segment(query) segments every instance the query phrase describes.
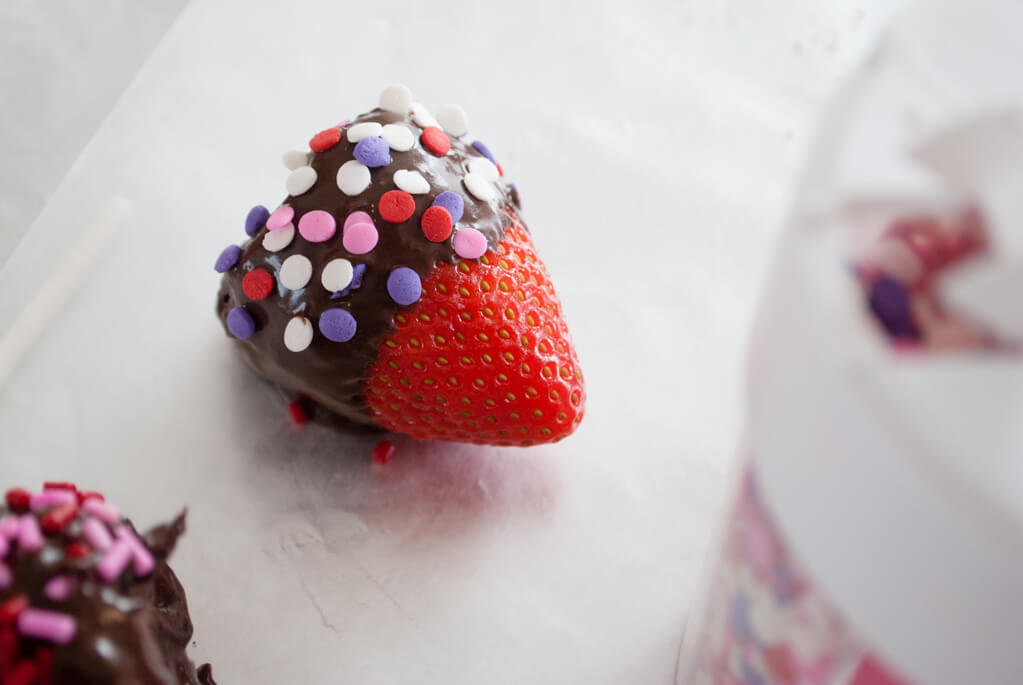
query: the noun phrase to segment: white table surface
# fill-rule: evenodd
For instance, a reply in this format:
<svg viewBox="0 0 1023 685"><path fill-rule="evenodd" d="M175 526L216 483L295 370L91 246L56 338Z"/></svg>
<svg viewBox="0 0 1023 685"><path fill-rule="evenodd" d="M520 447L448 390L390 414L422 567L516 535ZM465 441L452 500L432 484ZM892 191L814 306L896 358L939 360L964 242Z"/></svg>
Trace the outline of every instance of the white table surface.
<svg viewBox="0 0 1023 685"><path fill-rule="evenodd" d="M191 529L173 559L193 606L197 660L212 660L221 683L671 683L689 595L695 588L740 436L742 359L759 283L818 107L892 9L887 2L681 2L482 5L478 3L247 3L215 0L189 3L67 173L0 274L0 466L5 484L67 478L103 490L144 526L189 505ZM285 196L280 154L329 124L373 106L380 87L402 80L430 107L457 101L470 113L470 135L486 140L522 191L526 218L561 296L587 378L589 412L577 435L555 446L505 449L399 442L394 462L376 469L367 460L374 440L290 429L280 400L240 365L214 318L215 256L226 243L243 239L243 216L253 203L272 205Z"/></svg>

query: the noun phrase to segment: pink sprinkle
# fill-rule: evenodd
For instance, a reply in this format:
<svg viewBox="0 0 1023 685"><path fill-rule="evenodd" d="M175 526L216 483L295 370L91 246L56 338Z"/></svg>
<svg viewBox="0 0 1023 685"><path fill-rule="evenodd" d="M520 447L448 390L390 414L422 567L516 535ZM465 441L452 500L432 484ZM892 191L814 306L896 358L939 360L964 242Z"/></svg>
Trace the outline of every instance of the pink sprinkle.
<svg viewBox="0 0 1023 685"><path fill-rule="evenodd" d="M77 496L73 491L62 489L55 489L53 490L47 490L31 496L30 503L31 510L36 511L58 505L77 502Z"/></svg>
<svg viewBox="0 0 1023 685"><path fill-rule="evenodd" d="M372 223L356 223L345 227L343 232L342 243L346 250L353 254L359 255L368 253L376 246L379 237L377 229Z"/></svg>
<svg viewBox="0 0 1023 685"><path fill-rule="evenodd" d="M345 119L338 123L335 127L341 129L348 125L351 121L349 119Z"/></svg>
<svg viewBox="0 0 1023 685"><path fill-rule="evenodd" d="M23 514L19 520L19 524L18 542L21 549L27 551L37 551L41 549L44 543L41 531L37 520L33 514Z"/></svg>
<svg viewBox="0 0 1023 685"><path fill-rule="evenodd" d="M111 582L120 576L126 567L132 555L131 549L128 543L122 540L118 539L110 546L97 566L97 571L104 580Z"/></svg>
<svg viewBox="0 0 1023 685"><path fill-rule="evenodd" d="M266 222L267 229L272 231L283 228L292 222L294 215L294 210L291 206L284 205L275 210L268 218Z"/></svg>
<svg viewBox="0 0 1023 685"><path fill-rule="evenodd" d="M83 525L83 534L87 541L95 548L101 551L104 551L109 548L113 540L106 526L99 519L92 517L88 517Z"/></svg>
<svg viewBox="0 0 1023 685"><path fill-rule="evenodd" d="M119 522L121 518L119 510L114 506L97 499L90 498L84 501L82 505L82 510L88 514L96 517L109 524L113 524Z"/></svg>
<svg viewBox="0 0 1023 685"><path fill-rule="evenodd" d="M452 239L452 243L456 254L464 259L475 259L484 255L488 247L486 237L478 229L466 227L458 230Z"/></svg>
<svg viewBox="0 0 1023 685"><path fill-rule="evenodd" d="M32 608L27 608L20 613L17 623L18 632L24 636L37 639L44 640L63 645L71 641L76 631L76 624L72 617L62 613Z"/></svg>
<svg viewBox="0 0 1023 685"><path fill-rule="evenodd" d="M126 542L130 547L133 559L133 569L136 575L140 577L146 576L154 570L155 566L155 561L153 556L149 550L129 527L122 523L117 529L116 533L118 540Z"/></svg>
<svg viewBox="0 0 1023 685"><path fill-rule="evenodd" d="M17 515L9 515L0 520L0 536L10 539L17 537L20 529L19 521Z"/></svg>
<svg viewBox="0 0 1023 685"><path fill-rule="evenodd" d="M363 211L356 211L349 214L346 218L343 224L343 228L346 229L351 225L359 223L368 223L373 224L372 217L367 213Z"/></svg>
<svg viewBox="0 0 1023 685"><path fill-rule="evenodd" d="M0 559L5 558L9 550L9 544L7 536L0 535Z"/></svg>
<svg viewBox="0 0 1023 685"><path fill-rule="evenodd" d="M53 601L58 602L65 600L74 591L77 586L76 581L71 577L67 575L58 575L47 582L44 587L44 593L46 597Z"/></svg>
<svg viewBox="0 0 1023 685"><path fill-rule="evenodd" d="M2 562L0 562L0 589L6 589L11 584L12 580L12 575L8 567Z"/></svg>
<svg viewBox="0 0 1023 685"><path fill-rule="evenodd" d="M336 222L333 216L328 212L321 210L313 210L304 214L299 221L298 228L300 235L308 241L314 243L320 243L329 240L336 232Z"/></svg>

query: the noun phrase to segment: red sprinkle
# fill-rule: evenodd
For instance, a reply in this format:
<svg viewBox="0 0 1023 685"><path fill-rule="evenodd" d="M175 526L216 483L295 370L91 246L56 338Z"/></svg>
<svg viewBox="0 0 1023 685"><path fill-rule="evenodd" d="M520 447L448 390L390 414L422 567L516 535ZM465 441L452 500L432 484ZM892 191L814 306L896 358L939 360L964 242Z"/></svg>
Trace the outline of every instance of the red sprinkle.
<svg viewBox="0 0 1023 685"><path fill-rule="evenodd" d="M18 651L19 639L17 634L13 626L8 626L4 627L0 627L0 674L6 673L7 665L13 662Z"/></svg>
<svg viewBox="0 0 1023 685"><path fill-rule="evenodd" d="M441 242L447 239L451 235L453 224L451 216L447 209L438 205L432 206L425 211L421 220L421 227L424 234L430 241L437 242Z"/></svg>
<svg viewBox="0 0 1023 685"><path fill-rule="evenodd" d="M0 626L13 624L24 609L28 608L29 604L27 596L21 594L14 596L0 604Z"/></svg>
<svg viewBox="0 0 1023 685"><path fill-rule="evenodd" d="M381 196L378 207L381 217L385 220L392 223L400 223L409 219L415 211L415 201L410 193L400 190L390 190Z"/></svg>
<svg viewBox="0 0 1023 685"><path fill-rule="evenodd" d="M65 548L65 554L68 559L82 559L88 557L91 553L91 548L82 542L76 541L71 541Z"/></svg>
<svg viewBox="0 0 1023 685"><path fill-rule="evenodd" d="M38 669L37 680L40 685L48 685L52 682L53 660L53 650L50 648L38 648L36 652L36 664Z"/></svg>
<svg viewBox="0 0 1023 685"><path fill-rule="evenodd" d="M31 496L29 492L20 488L14 488L6 491L6 500L7 506L13 511L20 512L27 511Z"/></svg>
<svg viewBox="0 0 1023 685"><path fill-rule="evenodd" d="M306 412L302 405L299 401L293 401L288 406L288 410L291 420L296 424L302 425L306 423L308 419Z"/></svg>
<svg viewBox="0 0 1023 685"><path fill-rule="evenodd" d="M101 502L105 502L105 497L100 493L92 491L79 491L79 502L82 503L89 499L97 499Z"/></svg>
<svg viewBox="0 0 1023 685"><path fill-rule="evenodd" d="M52 490L69 490L77 493L77 486L73 483L69 482L45 481L43 487L43 491Z"/></svg>
<svg viewBox="0 0 1023 685"><path fill-rule="evenodd" d="M71 502L59 506L52 509L45 514L41 521L41 526L44 531L48 533L56 533L62 530L72 521L78 516L78 504Z"/></svg>
<svg viewBox="0 0 1023 685"><path fill-rule="evenodd" d="M243 277L242 285L244 293L252 300L260 300L266 297L271 293L274 283L272 275L261 267L250 271Z"/></svg>
<svg viewBox="0 0 1023 685"><path fill-rule="evenodd" d="M451 144L447 134L440 128L435 126L431 126L423 129L421 136L421 141L424 147L434 154L440 156L446 155L450 149Z"/></svg>
<svg viewBox="0 0 1023 685"><path fill-rule="evenodd" d="M35 663L27 660L21 660L12 668L4 673L3 678L3 685L31 685L36 681L37 671Z"/></svg>
<svg viewBox="0 0 1023 685"><path fill-rule="evenodd" d="M503 177L504 175L503 170L500 164L499 163L495 165L499 173L499 175Z"/></svg>
<svg viewBox="0 0 1023 685"><path fill-rule="evenodd" d="M391 441L385 440L378 443L373 449L372 456L374 462L383 464L388 462L392 457L395 451L395 446Z"/></svg>
<svg viewBox="0 0 1023 685"><path fill-rule="evenodd" d="M318 133L309 140L309 147L314 151L323 151L332 148L340 141L341 135L341 131L336 128L329 128Z"/></svg>

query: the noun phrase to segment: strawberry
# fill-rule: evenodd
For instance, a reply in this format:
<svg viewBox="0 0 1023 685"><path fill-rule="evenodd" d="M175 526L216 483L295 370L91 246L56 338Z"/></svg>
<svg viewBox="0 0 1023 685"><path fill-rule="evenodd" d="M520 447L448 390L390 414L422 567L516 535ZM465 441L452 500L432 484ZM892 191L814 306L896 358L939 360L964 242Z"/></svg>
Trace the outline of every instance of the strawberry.
<svg viewBox="0 0 1023 685"><path fill-rule="evenodd" d="M298 150L285 154L288 197L274 212L257 205L245 219L249 242L224 248L214 268L223 275L216 311L249 366L296 397L291 412L340 427L384 429L422 439L525 446L561 440L572 432L582 420L585 398L582 375L553 286L519 214L519 193L484 142L468 140L466 115L457 105L442 106L434 117L402 86L385 89L378 108L312 136L309 152Z"/></svg>
<svg viewBox="0 0 1023 685"><path fill-rule="evenodd" d="M413 309L396 316L397 331L385 341L365 387L374 420L392 432L406 433L418 439L470 441L478 444L523 445L558 441L570 434L583 418L585 396L583 378L554 288L525 228L518 223L507 231L503 241L477 261L437 265L422 286L425 294Z"/></svg>

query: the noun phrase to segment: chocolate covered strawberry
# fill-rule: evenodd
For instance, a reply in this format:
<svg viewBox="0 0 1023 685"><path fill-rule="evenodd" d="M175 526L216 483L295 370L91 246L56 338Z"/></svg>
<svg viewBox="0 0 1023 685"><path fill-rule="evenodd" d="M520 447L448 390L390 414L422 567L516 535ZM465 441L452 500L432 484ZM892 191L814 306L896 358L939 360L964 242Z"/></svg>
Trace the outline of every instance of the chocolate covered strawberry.
<svg viewBox="0 0 1023 685"><path fill-rule="evenodd" d="M223 250L215 267L224 274L216 311L229 334L236 339L245 361L263 376L298 396L318 414L325 410L349 426L375 426L421 439L468 441L482 444L527 445L560 440L573 431L582 418L585 399L583 380L557 296L520 217L518 195L486 144L466 141L467 118L460 108L447 105L432 115L401 85L383 91L379 108L312 136L309 150L286 153L288 198L272 212L256 206L245 219L249 242Z"/></svg>

